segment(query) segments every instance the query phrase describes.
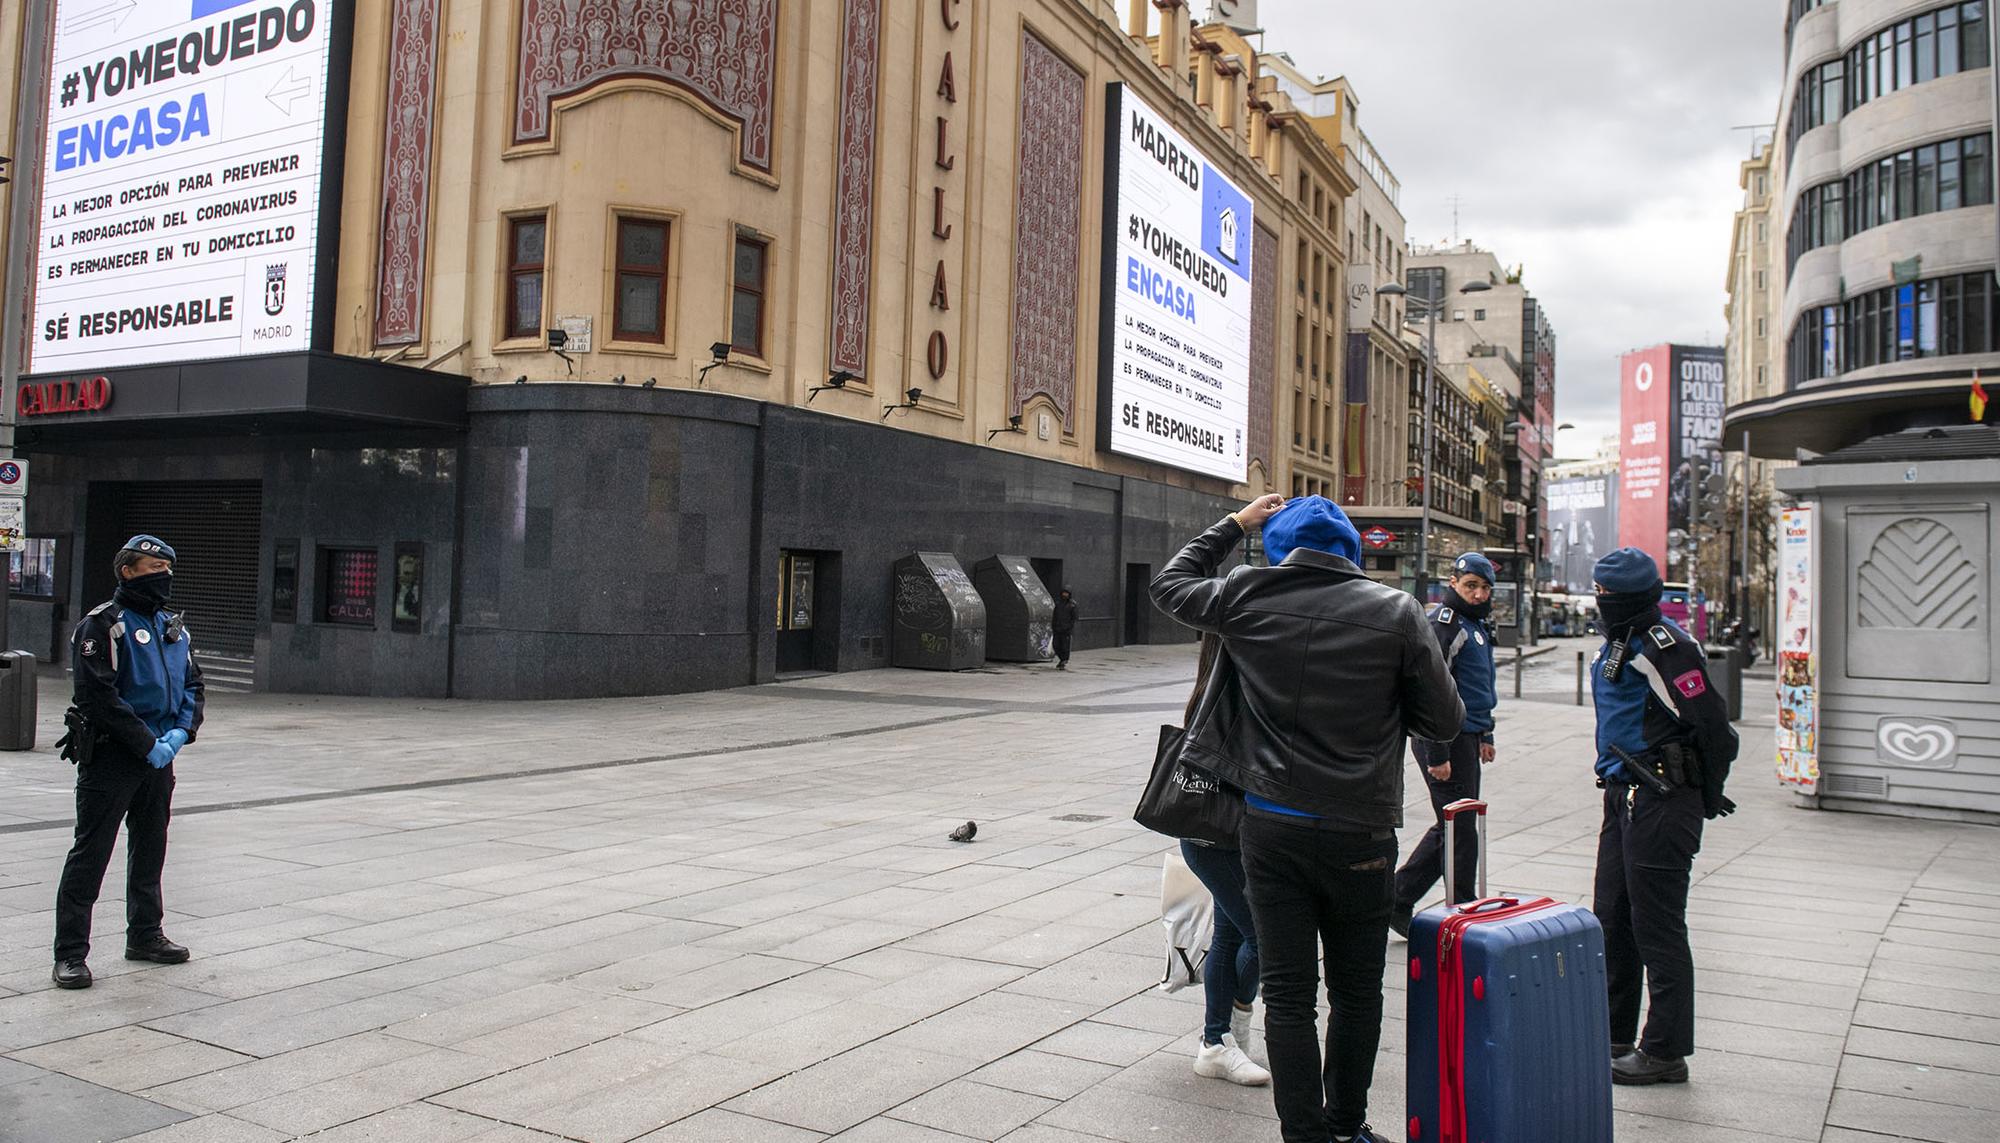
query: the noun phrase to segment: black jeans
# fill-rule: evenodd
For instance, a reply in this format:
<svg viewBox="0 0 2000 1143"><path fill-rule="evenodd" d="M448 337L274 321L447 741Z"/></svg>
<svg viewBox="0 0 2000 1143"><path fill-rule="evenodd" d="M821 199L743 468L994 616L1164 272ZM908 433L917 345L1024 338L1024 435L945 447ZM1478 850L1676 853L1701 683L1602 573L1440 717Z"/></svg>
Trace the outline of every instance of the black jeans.
<svg viewBox="0 0 2000 1143"><path fill-rule="evenodd" d="M1407 916L1443 875L1443 808L1450 803L1464 798L1479 798L1482 769L1479 732L1465 732L1446 745L1413 739L1413 746L1436 816L1436 822L1423 834L1396 875L1395 904L1397 911ZM1469 900L1477 896L1477 840L1475 816L1467 814L1456 819L1456 879L1459 898ZM1451 777L1441 781L1431 777L1427 768L1447 758L1451 765Z"/></svg>
<svg viewBox="0 0 2000 1143"><path fill-rule="evenodd" d="M1685 915L1693 860L1700 847L1704 806L1698 789L1684 788L1662 798L1642 788L1614 785L1606 787L1594 887L1594 911L1605 933L1611 1036L1613 1043L1638 1043L1650 1056L1680 1058L1694 1052L1695 991L1694 966ZM1644 1038L1638 1034L1642 990L1650 994Z"/></svg>
<svg viewBox="0 0 2000 1143"><path fill-rule="evenodd" d="M87 957L90 948L91 918L122 822L129 824L127 890L127 944L143 943L162 936L163 904L161 878L166 851L171 798L175 780L172 765L156 770L142 759L104 741L89 765L79 768L76 791L77 813L74 843L67 857L57 892L54 956L58 960Z"/></svg>
<svg viewBox="0 0 2000 1143"><path fill-rule="evenodd" d="M1073 632L1069 630L1053 631L1054 653L1059 662L1066 663L1071 656Z"/></svg>
<svg viewBox="0 0 2000 1143"><path fill-rule="evenodd" d="M1245 814L1241 836L1243 863L1258 939L1266 1013L1266 1044L1273 1076L1274 1100L1286 1143L1326 1143L1333 1134L1353 1134L1365 1121L1383 1016L1383 978L1396 846L1393 834L1338 832L1254 811ZM1316 998L1322 949L1330 1009L1323 1063L1317 1034Z"/></svg>

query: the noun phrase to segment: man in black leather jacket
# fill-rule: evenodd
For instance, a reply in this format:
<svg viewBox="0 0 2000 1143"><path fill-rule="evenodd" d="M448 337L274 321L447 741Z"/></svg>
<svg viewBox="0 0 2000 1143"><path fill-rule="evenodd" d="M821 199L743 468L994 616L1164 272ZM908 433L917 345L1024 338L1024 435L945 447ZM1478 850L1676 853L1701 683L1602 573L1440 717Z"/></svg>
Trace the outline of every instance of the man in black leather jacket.
<svg viewBox="0 0 2000 1143"><path fill-rule="evenodd" d="M1187 726L1185 758L1246 792L1241 850L1259 942L1274 1098L1286 1143L1373 1142L1365 1107L1380 1035L1383 976L1396 854L1394 830L1402 824L1404 742L1409 735L1439 741L1459 733L1464 707L1419 602L1361 572L1359 534L1338 506L1318 495L1290 502L1274 494L1258 498L1198 536L1151 582L1153 601L1183 623L1221 636L1225 655ZM1216 573L1248 529L1262 525L1269 566ZM1323 943L1331 1010L1323 1068L1314 1011Z"/></svg>

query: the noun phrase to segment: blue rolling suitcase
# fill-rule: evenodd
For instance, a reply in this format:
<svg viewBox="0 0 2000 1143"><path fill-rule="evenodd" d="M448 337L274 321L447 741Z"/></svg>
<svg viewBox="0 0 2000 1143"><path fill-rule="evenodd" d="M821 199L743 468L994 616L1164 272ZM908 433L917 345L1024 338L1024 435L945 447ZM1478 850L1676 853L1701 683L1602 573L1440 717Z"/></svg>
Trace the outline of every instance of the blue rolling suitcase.
<svg viewBox="0 0 2000 1143"><path fill-rule="evenodd" d="M1453 819L1467 811L1478 816L1480 898L1460 905L1435 907L1413 917L1409 937L1407 1100L1408 1138L1414 1143L1608 1143L1613 1137L1608 1004L1603 932L1591 911L1550 898L1486 897L1485 803L1468 799L1446 806L1444 866L1448 900L1458 900L1453 884L1455 849Z"/></svg>

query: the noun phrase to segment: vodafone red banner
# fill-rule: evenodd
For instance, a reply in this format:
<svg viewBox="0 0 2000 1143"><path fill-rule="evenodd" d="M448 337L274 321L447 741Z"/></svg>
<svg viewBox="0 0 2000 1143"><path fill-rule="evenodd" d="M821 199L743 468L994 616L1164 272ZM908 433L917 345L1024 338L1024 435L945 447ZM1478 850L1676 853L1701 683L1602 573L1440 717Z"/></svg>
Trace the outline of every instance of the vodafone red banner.
<svg viewBox="0 0 2000 1143"><path fill-rule="evenodd" d="M1619 499L1619 545L1638 547L1656 559L1666 580L1684 579L1667 562L1669 449L1672 437L1671 404L1675 386L1671 372L1671 346L1662 345L1625 354L1621 361L1621 423Z"/></svg>

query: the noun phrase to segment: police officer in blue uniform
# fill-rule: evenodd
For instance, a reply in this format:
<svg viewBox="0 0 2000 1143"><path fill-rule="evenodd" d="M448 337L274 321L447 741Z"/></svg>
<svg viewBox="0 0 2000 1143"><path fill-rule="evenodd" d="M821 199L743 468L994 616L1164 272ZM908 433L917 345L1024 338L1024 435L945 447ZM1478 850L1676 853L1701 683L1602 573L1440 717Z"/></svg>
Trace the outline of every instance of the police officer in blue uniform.
<svg viewBox="0 0 2000 1143"><path fill-rule="evenodd" d="M1607 641L1593 662L1592 678L1597 720L1595 768L1604 799L1594 890L1594 910L1605 931L1614 1082L1637 1085L1687 1082L1687 1057L1694 1052L1694 967L1685 916L1693 860L1700 846L1704 822L1735 810L1723 789L1739 745L1723 700L1707 676L1704 651L1686 632L1660 614L1661 577L1651 556L1627 546L1600 558L1594 569L1598 608ZM1642 990L1649 996L1644 1035L1638 1030Z"/></svg>
<svg viewBox="0 0 2000 1143"><path fill-rule="evenodd" d="M77 625L72 637L74 700L64 752L78 766L76 835L64 867L57 893L53 980L61 988L86 989L93 982L87 963L92 913L121 823L129 825L126 959L172 964L187 961L190 951L163 935L162 881L176 754L193 740L203 720L204 683L180 614L169 607L175 551L156 536L138 535L129 540L113 561L119 583L112 600L95 608Z"/></svg>
<svg viewBox="0 0 2000 1143"><path fill-rule="evenodd" d="M1406 939L1415 905L1443 875L1443 808L1456 800L1479 797L1483 765L1495 760L1494 718L1497 696L1492 634L1486 622L1490 614L1495 568L1484 555L1474 552L1457 557L1443 602L1430 615L1430 628L1436 637L1466 711L1459 735L1445 743L1412 738L1412 747L1423 770L1437 820L1421 838L1397 874L1390 927ZM1476 893L1476 820L1467 815L1457 820L1455 880L1462 898Z"/></svg>

